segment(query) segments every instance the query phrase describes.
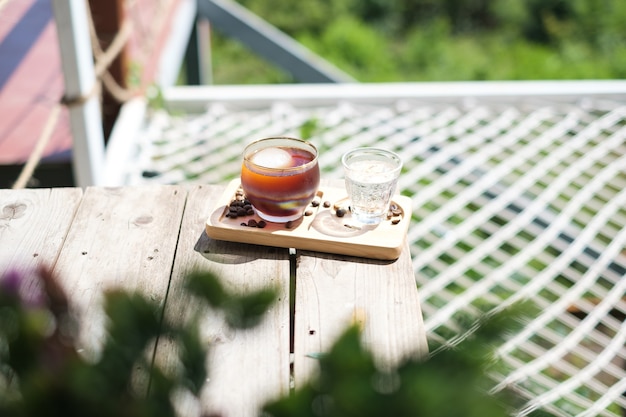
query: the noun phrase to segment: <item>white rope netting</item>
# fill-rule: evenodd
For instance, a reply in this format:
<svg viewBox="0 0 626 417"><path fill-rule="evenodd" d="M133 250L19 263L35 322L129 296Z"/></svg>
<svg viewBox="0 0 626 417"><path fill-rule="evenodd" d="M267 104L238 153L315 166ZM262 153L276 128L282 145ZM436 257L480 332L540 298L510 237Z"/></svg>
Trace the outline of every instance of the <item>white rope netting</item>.
<svg viewBox="0 0 626 417"><path fill-rule="evenodd" d="M545 99L510 102L489 100L397 101L392 105L358 104L344 101L328 107L300 107L281 102L254 111L214 102L201 114L175 116L156 111L146 123L140 142L140 164L135 167L129 183L222 183L239 175L241 148L252 139L276 135L309 136L321 152L320 163L324 177L342 178L339 159L346 150L360 146L382 146L399 152L406 164L398 187L413 199L413 217L408 236L428 334L431 341L445 344L458 337L457 319L494 310L522 299L532 299L541 312L497 350L508 369L494 376L495 389L512 388L528 400L517 411L523 416L540 407L562 416L621 416L626 406L626 348L626 326L622 325L626 312L626 109L623 103L588 99L566 103Z"/></svg>

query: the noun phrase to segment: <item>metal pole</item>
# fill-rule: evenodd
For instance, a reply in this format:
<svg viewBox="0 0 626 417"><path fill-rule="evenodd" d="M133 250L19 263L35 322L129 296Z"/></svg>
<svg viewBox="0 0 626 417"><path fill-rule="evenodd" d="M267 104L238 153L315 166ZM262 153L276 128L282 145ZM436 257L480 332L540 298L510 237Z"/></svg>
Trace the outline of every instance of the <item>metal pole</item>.
<svg viewBox="0 0 626 417"><path fill-rule="evenodd" d="M52 4L55 17L65 84L65 101L68 105L73 143L72 153L75 182L79 187L102 184L104 157L104 140L102 126L102 119L94 67L87 16L86 0L53 0Z"/></svg>
<svg viewBox="0 0 626 417"><path fill-rule="evenodd" d="M356 82L356 80L311 51L287 35L234 1L230 0L198 0L198 14L210 21L212 27L241 42L254 52L291 74L299 83L333 83Z"/></svg>

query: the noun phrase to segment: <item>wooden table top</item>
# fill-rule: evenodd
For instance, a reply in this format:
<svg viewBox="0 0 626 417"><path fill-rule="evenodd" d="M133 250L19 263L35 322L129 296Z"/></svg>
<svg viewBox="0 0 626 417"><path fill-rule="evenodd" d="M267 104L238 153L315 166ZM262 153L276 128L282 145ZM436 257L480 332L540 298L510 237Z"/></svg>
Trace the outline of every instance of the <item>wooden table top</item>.
<svg viewBox="0 0 626 417"><path fill-rule="evenodd" d="M143 292L161 304L168 319L183 319L189 306L182 289L182 281L187 272L200 269L214 271L231 287L246 291L277 283L281 289L279 299L257 328L240 332L227 330L218 317L208 317L203 326L207 342L213 341L210 378L202 394L202 402L207 411L235 416L252 415L264 402L289 392L290 384L297 387L309 378L318 363L310 355L326 351L348 323L356 321L362 324L364 343L382 360L397 361L409 355L426 356L428 349L408 245L396 261L382 261L356 257L213 240L206 235L205 222L216 201L224 191L224 185L163 186L108 188L104 187L0 190L0 272L9 268L28 269L46 265L59 277L82 321L80 342L85 351L96 351L105 333L102 306L103 291L114 288ZM156 348L158 362L167 364L173 355L164 340Z"/></svg>

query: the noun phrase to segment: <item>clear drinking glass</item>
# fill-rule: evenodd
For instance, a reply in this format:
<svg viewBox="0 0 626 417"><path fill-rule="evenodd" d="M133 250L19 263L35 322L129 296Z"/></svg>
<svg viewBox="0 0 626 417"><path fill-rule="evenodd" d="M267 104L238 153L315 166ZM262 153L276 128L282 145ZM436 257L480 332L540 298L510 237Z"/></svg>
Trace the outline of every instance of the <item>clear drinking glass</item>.
<svg viewBox="0 0 626 417"><path fill-rule="evenodd" d="M282 223L299 219L307 206L312 201L319 186L320 174L318 163L318 152L314 145L304 140L286 137L273 137L258 140L247 145L244 151L241 175L241 184L246 197L251 203L259 217L268 221Z"/></svg>
<svg viewBox="0 0 626 417"><path fill-rule="evenodd" d="M353 218L362 224L378 224L386 217L391 199L395 191L402 166L402 162L399 156L393 152L379 148L357 148L344 154L342 158L342 164L344 168L345 184L350 201L350 208Z"/></svg>

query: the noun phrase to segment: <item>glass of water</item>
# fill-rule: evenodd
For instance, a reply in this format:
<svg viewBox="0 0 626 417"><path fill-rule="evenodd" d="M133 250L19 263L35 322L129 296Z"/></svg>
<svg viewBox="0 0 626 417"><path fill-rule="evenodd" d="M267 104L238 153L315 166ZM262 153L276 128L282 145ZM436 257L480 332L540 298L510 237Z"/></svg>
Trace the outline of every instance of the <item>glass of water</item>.
<svg viewBox="0 0 626 417"><path fill-rule="evenodd" d="M342 158L342 164L344 168L346 190L351 201L350 208L353 218L357 221L364 224L378 224L386 217L391 199L395 191L402 166L402 162L399 156L393 152L379 148L357 148L344 154Z"/></svg>

